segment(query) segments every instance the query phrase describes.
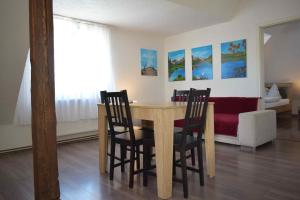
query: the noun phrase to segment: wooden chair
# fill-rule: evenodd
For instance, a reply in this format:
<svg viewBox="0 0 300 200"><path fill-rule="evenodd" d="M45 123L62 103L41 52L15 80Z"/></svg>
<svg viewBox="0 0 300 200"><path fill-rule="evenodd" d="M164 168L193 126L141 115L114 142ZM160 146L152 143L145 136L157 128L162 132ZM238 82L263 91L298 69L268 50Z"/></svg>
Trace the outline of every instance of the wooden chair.
<svg viewBox="0 0 300 200"><path fill-rule="evenodd" d="M188 188L187 173L187 169L198 172L200 177L200 185L203 186L204 184L203 155L202 157L202 135L205 129L206 113L208 105L208 101L210 93L209 87L207 90L200 90L190 89L189 93L186 112L184 122L184 126L182 132L174 135L174 152L180 152L180 160L174 160L174 166L181 166L182 176L184 198L188 198ZM199 168L197 169L193 167L187 166L186 161L186 152L197 147L198 161ZM196 130L198 134L196 138L190 133Z"/></svg>
<svg viewBox="0 0 300 200"><path fill-rule="evenodd" d="M126 158L127 158L127 154L128 150L130 153L130 149L126 146L121 148L120 149L120 155L124 155L125 157ZM127 132L129 130L121 130L125 127L121 128L123 127L115 127L115 130L116 128L115 134L119 134ZM106 90L104 91L100 91L100 99L102 104L104 104L105 103L104 98L104 92L108 92ZM137 164L138 170L140 167L140 159L139 161L138 159ZM115 159L117 159L117 160L121 161L121 158L116 156L115 155ZM110 158L111 154L107 149L107 154ZM124 171L124 165L122 165L121 170L123 173ZM108 136L112 135L110 133L109 127L108 129ZM110 101L109 103L111 103ZM124 151L126 152L123 152Z"/></svg>
<svg viewBox="0 0 300 200"><path fill-rule="evenodd" d="M111 137L111 142L110 169L110 180L113 180L114 172L114 168L121 166L121 171L124 171L125 164L129 162L130 164L129 187L132 188L133 186L133 179L134 175L145 171L138 168L135 172L134 168L134 164L135 160L140 160L140 154L139 147L143 145L143 150L149 151L154 145L154 138L153 131L137 129L134 129L128 100L127 92L128 91L124 90L120 92L110 92L102 91L101 94L105 104L109 126L110 133ZM119 163L115 164L115 159L118 160L115 154L115 150L116 144L119 144L121 149L121 157ZM127 147L129 147L130 151L130 159L125 161L125 156ZM147 163L147 157L148 153L143 155L144 163Z"/></svg>
<svg viewBox="0 0 300 200"><path fill-rule="evenodd" d="M189 94L190 90L178 90L174 89L173 96L171 97L171 101L176 102L186 102L188 99ZM196 157L195 154L195 149L191 149L191 154L186 157L191 158L193 167L195 164ZM185 121L183 119L181 120L176 120L175 122L175 126L180 127L178 128L183 128L183 123L179 122L181 121ZM176 174L176 170L174 170L173 173ZM191 134L193 134L192 131ZM177 123L178 122L180 123Z"/></svg>
<svg viewBox="0 0 300 200"><path fill-rule="evenodd" d="M188 98L190 90L178 90L174 89L173 94L172 98L171 96L171 101L176 102L186 102Z"/></svg>

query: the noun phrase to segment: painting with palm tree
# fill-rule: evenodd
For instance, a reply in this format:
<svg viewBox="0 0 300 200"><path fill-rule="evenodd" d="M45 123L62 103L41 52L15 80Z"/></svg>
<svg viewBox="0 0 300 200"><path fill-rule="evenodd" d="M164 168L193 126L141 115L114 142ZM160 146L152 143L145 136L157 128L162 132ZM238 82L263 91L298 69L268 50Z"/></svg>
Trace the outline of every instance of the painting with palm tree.
<svg viewBox="0 0 300 200"><path fill-rule="evenodd" d="M148 49L141 48L141 52L140 50L141 56L141 74L147 76L156 76L158 75L157 70L157 52L156 50Z"/></svg>
<svg viewBox="0 0 300 200"><path fill-rule="evenodd" d="M213 74L212 55L212 45L208 45L210 46L196 47L198 48L192 48L192 76L193 80L212 80L213 78Z"/></svg>
<svg viewBox="0 0 300 200"><path fill-rule="evenodd" d="M221 51L222 55L221 58L221 69L222 79L235 78L240 78L247 77L247 65L246 44L246 40L244 39L245 40L240 40L223 43L221 45Z"/></svg>
<svg viewBox="0 0 300 200"><path fill-rule="evenodd" d="M185 50L180 50L176 51L173 51L168 53L168 73L169 81L181 81L185 80Z"/></svg>

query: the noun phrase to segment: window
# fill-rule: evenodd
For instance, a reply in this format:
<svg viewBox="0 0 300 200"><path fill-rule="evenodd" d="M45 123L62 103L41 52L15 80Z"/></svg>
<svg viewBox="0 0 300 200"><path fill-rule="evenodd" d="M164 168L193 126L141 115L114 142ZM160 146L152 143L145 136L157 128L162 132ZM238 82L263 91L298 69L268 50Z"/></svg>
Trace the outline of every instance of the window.
<svg viewBox="0 0 300 200"><path fill-rule="evenodd" d="M113 90L114 86L113 82L110 49L110 33L107 27L97 24L60 17L54 17L54 49L55 71L55 90L56 112L58 121L74 121L84 119L95 119L97 116L97 104L99 101L99 96L100 90ZM17 104L15 116L15 122L18 124L31 124L30 80L30 69L29 52L28 54L22 82Z"/></svg>

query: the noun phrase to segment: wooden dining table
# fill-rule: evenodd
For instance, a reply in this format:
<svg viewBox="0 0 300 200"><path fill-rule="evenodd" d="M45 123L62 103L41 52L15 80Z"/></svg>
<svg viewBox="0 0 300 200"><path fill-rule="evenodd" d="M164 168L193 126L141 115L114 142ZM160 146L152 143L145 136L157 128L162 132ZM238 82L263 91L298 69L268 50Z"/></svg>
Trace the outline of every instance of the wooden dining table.
<svg viewBox="0 0 300 200"><path fill-rule="evenodd" d="M164 199L170 198L172 195L172 185L173 143L174 120L183 119L185 115L186 107L186 103L182 102L167 102L169 103L155 104L144 104L136 103L130 104L131 113L133 119L149 120L153 122L155 145L157 184L158 197ZM214 130L214 102L209 102L208 104L206 125L204 137L205 141L205 147L206 167L207 175L211 178L215 176L215 153ZM106 110L104 104L98 104L98 120L99 142L99 163L100 173L102 174L106 173L107 163L107 144L108 138Z"/></svg>

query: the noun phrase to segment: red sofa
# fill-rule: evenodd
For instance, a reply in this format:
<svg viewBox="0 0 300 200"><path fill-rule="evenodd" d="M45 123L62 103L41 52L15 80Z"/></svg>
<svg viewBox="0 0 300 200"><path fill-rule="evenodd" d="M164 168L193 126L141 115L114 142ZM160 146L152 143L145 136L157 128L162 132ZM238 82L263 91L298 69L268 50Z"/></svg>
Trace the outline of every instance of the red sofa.
<svg viewBox="0 0 300 200"><path fill-rule="evenodd" d="M255 111L257 110L258 98L235 97L212 97L208 100L211 102L214 102L214 123L215 133L217 133L223 135L233 136L235 137L237 136L239 113ZM185 120L177 120L173 123L175 123L175 127L183 127L184 121Z"/></svg>
<svg viewBox="0 0 300 200"><path fill-rule="evenodd" d="M259 98L243 97L211 97L209 101L214 103L214 119L215 137L216 141L240 145L253 147L253 148L264 143L268 141L274 140L276 137L276 117L273 111L259 110ZM176 120L173 126L182 128L185 120Z"/></svg>
<svg viewBox="0 0 300 200"><path fill-rule="evenodd" d="M214 120L215 132L219 134L233 136L237 136L238 127L239 119L239 114L247 112L256 111L258 107L258 98L233 97L213 97L209 100L215 103L214 106Z"/></svg>

